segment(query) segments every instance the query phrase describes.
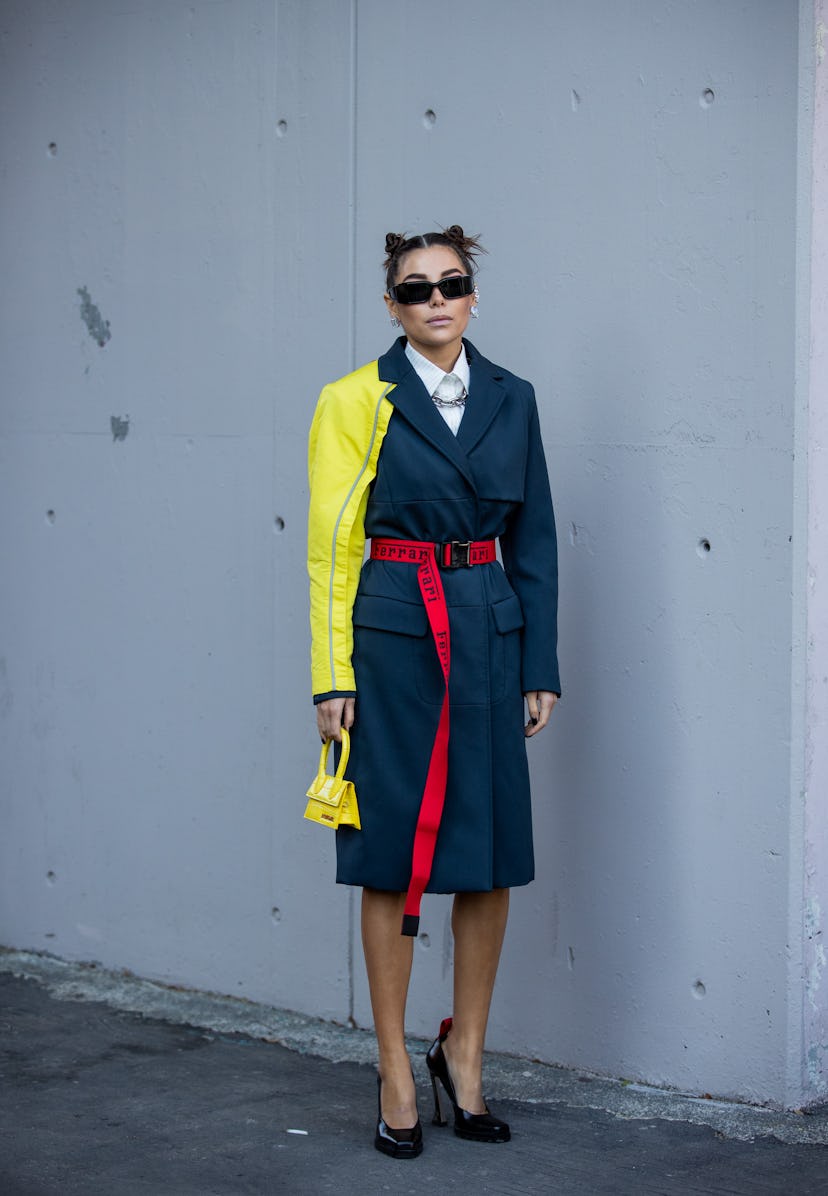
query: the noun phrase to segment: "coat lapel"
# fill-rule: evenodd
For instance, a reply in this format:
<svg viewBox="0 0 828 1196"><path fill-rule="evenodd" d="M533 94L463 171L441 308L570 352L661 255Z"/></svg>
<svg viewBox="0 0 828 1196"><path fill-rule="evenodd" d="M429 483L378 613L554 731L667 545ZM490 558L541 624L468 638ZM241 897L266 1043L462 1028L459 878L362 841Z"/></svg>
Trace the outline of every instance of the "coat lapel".
<svg viewBox="0 0 828 1196"><path fill-rule="evenodd" d="M452 462L475 490L475 481L464 449L452 433L435 407L422 382L405 354L405 337L400 337L391 350L378 359L379 378L384 381L397 383L394 389L387 396L395 408L417 431L429 443ZM460 431L468 415L468 409L464 415Z"/></svg>
<svg viewBox="0 0 828 1196"><path fill-rule="evenodd" d="M466 340L465 344L470 367L469 395L456 440L465 455L469 453L483 436L496 416L506 396L506 391L502 382L503 374Z"/></svg>

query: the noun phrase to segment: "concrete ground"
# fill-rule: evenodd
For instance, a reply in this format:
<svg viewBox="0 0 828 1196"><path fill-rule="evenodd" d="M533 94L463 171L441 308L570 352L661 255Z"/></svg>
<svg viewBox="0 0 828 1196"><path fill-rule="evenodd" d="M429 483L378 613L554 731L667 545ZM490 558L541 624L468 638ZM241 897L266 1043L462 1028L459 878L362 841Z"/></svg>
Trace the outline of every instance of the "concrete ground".
<svg viewBox="0 0 828 1196"><path fill-rule="evenodd" d="M511 1144L468 1143L430 1124L430 1093L422 1063L416 1071L426 1147L420 1159L401 1162L382 1157L372 1146L376 1099L371 1035L231 998L171 989L124 974L20 952L0 951L0 1196L271 1196L449 1193L506 1196L546 1193L564 1196L671 1196L678 1193L807 1196L828 1195L828 1109L798 1114L704 1100L591 1077L500 1055L487 1058L486 1078L492 1106L512 1124ZM427 1043L411 1042L413 1058L420 1059Z"/></svg>

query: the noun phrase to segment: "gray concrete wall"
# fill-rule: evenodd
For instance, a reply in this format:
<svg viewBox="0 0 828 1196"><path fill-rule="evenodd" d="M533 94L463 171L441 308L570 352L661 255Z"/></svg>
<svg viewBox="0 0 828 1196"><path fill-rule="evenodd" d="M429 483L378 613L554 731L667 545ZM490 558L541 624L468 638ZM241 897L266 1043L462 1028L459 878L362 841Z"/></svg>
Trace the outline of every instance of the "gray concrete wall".
<svg viewBox="0 0 828 1196"><path fill-rule="evenodd" d="M806 668L818 674L826 647L809 658L801 634L808 521L806 446L811 398L807 350L813 9L787 0L457 3L314 0L4 2L0 28L3 181L0 527L7 554L0 598L3 841L0 847L0 940L366 1025L371 1018L356 936L356 898L333 885L333 842L301 819L302 795L317 756L309 691L304 545L306 432L320 385L390 344L379 266L385 232L459 221L485 238L478 346L536 383L561 531L563 700L552 731L531 744L539 880L517 893L489 1037L493 1048L695 1091L794 1105L826 1094L820 1017L804 1018L805 848L822 834L815 803L806 833L803 812ZM426 901L411 1003L411 1031L428 1035L450 1007L448 901Z"/></svg>
<svg viewBox="0 0 828 1196"><path fill-rule="evenodd" d="M815 54L816 66L813 105L812 168L809 192L802 186L810 203L810 279L808 337L801 354L810 361L808 419L804 426L809 464L807 481L802 481L808 498L808 548L806 568L808 664L805 691L804 793L805 799L803 835L804 893L804 974L806 986L804 1012L806 1092L828 1094L828 960L825 945L825 919L828 912L828 665L828 402L828 172L828 0L818 0L814 7ZM794 892L790 906L796 912L798 892ZM800 1064L793 1052L794 1077Z"/></svg>

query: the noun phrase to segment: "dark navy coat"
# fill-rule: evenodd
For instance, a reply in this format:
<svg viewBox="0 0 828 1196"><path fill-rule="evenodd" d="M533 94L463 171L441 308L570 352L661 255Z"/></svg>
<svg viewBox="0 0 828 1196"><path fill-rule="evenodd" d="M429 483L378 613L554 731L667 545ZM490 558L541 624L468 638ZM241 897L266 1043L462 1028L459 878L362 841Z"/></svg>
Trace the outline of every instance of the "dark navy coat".
<svg viewBox="0 0 828 1196"><path fill-rule="evenodd" d="M405 354L404 337L377 361L380 380L397 385L387 395L394 409L383 440L365 514L365 535L439 542L499 538L502 561L441 572L450 620L451 650L449 768L445 803L428 892L480 891L529 883L534 873L529 781L524 733L524 693L534 689L561 692L556 653L557 563L554 516L532 385L490 362L465 341L470 368L469 396L457 437L450 431ZM408 888L414 832L444 691L443 677L419 590L416 564L368 560L363 566L353 610L353 663L357 694L348 775L355 783L363 829L340 828L337 833L337 881L399 892Z"/></svg>

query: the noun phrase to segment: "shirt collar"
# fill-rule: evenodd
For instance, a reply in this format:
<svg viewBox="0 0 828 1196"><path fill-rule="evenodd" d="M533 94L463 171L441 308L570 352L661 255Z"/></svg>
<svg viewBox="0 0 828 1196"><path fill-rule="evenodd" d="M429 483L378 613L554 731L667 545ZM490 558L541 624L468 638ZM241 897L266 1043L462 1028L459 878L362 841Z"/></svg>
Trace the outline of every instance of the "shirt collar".
<svg viewBox="0 0 828 1196"><path fill-rule="evenodd" d="M446 375L446 372L415 350L407 341L404 352L426 388L429 395L433 395L438 385ZM470 370L466 354L465 346L461 344L460 353L451 371L459 378L468 393L470 380Z"/></svg>

